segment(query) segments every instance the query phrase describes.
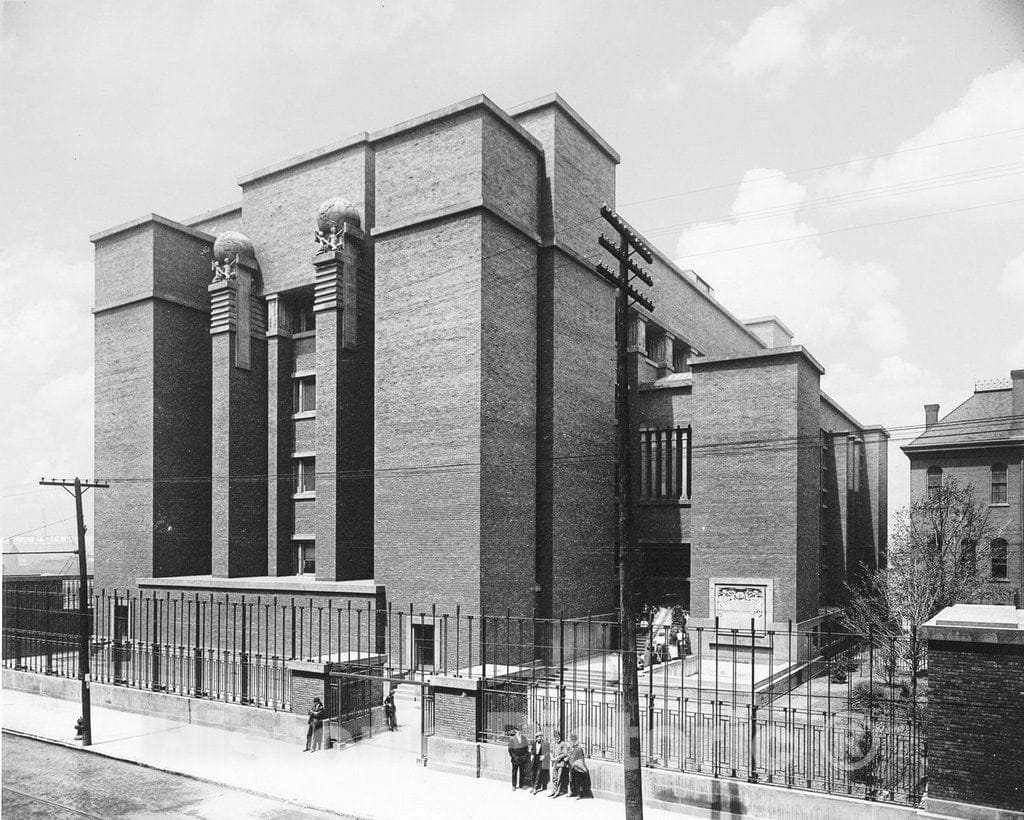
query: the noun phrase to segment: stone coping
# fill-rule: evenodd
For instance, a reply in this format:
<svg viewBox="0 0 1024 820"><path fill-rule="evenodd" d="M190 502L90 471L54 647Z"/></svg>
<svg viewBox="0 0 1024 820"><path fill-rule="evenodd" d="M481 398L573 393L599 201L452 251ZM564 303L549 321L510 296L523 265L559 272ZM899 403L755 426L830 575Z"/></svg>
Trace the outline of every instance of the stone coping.
<svg viewBox="0 0 1024 820"><path fill-rule="evenodd" d="M208 221L228 214L241 212L243 202L239 201L227 205L212 209L191 217L187 219L181 220L181 224L191 227L198 223Z"/></svg>
<svg viewBox="0 0 1024 820"><path fill-rule="evenodd" d="M556 92L554 92L510 108L507 113L514 118L551 106L559 108L590 140L617 164L621 163L621 158L617 151L611 147L583 117Z"/></svg>
<svg viewBox="0 0 1024 820"><path fill-rule="evenodd" d="M663 265L671 271L695 293L701 297L727 318L761 348L766 348L765 343L749 328L714 297L702 289L670 258L640 234L641 238L645 241L653 256ZM646 318L652 318L652 314L635 305L633 309ZM686 334L678 333L669 328L668 330L689 344Z"/></svg>
<svg viewBox="0 0 1024 820"><path fill-rule="evenodd" d="M882 425L874 425L869 427L865 427L834 399L824 391L820 391L821 395L821 400L831 406L851 423L853 427L863 432L870 431L875 432L879 432L888 438L889 434Z"/></svg>
<svg viewBox="0 0 1024 820"><path fill-rule="evenodd" d="M243 186L283 171L359 145L368 145L385 140L434 122L452 117L475 108L483 108L498 118L515 134L538 153L544 153L539 141L509 115L485 95L481 94L372 133L360 132L339 142L318 148L268 166L238 178L237 184Z"/></svg>
<svg viewBox="0 0 1024 820"><path fill-rule="evenodd" d="M317 674L322 674L330 671L330 667L336 665L357 664L361 667L372 666L383 667L385 656L379 654L369 655L356 652L339 652L320 656L315 659L295 659L287 661L285 665L290 671Z"/></svg>
<svg viewBox="0 0 1024 820"><path fill-rule="evenodd" d="M744 325L775 323L792 338L795 334L779 317L773 314L770 314L742 320Z"/></svg>
<svg viewBox="0 0 1024 820"><path fill-rule="evenodd" d="M149 223L157 224L212 244L216 239L211 235L154 213L149 213L111 228L93 234L89 237L90 241L95 244Z"/></svg>
<svg viewBox="0 0 1024 820"><path fill-rule="evenodd" d="M921 627L923 637L930 641L962 642L967 643L988 643L1024 646L1024 610L1017 610L1013 606L957 604L944 609Z"/></svg>
<svg viewBox="0 0 1024 820"><path fill-rule="evenodd" d="M431 676L428 680L430 686L435 688L450 689L465 691L477 691L482 688L483 682L481 679L473 679L461 677L447 676L442 675L438 676Z"/></svg>
<svg viewBox="0 0 1024 820"><path fill-rule="evenodd" d="M501 207L483 197L476 197L443 207L422 212L401 220L376 226L371 229L371 235L376 239L404 230L479 210L486 212L539 245L542 239L537 232L516 218L504 212Z"/></svg>
<svg viewBox="0 0 1024 820"><path fill-rule="evenodd" d="M259 576L232 578L222 578L204 575L152 578L139 578L138 587L235 592L249 592L271 594L282 594L297 593L317 595L345 595L376 596L384 591L384 586L376 583L373 579L346 581L324 581L296 576Z"/></svg>
<svg viewBox="0 0 1024 820"><path fill-rule="evenodd" d="M725 356L711 356L692 358L690 362L691 369L725 365L750 360L782 357L795 355L803 357L822 374L825 372L824 367L801 345L792 345L787 347L769 348L749 353Z"/></svg>

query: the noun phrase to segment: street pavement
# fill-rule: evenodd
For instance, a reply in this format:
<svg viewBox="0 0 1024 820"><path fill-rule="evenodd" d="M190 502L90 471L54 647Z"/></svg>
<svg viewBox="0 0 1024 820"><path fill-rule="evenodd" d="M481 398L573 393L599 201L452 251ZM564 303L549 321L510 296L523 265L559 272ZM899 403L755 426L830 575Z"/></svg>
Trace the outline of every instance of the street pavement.
<svg viewBox="0 0 1024 820"><path fill-rule="evenodd" d="M93 753L195 778L306 807L374 820L420 818L427 820L451 818L511 820L578 817L593 820L622 820L623 803L598 799L576 801L564 796L555 800L523 790L513 792L507 782L437 772L417 764L419 744L419 710L406 708L398 715L402 725L397 733L384 732L341 748L303 753L304 736L290 743L228 730L185 724L155 717L93 707ZM80 712L78 703L4 689L2 693L3 729L76 747L73 726ZM707 813L682 814L645 808L645 820L676 820L683 817L707 817ZM240 805L232 817L275 817ZM19 789L17 782L9 783L5 770L4 786Z"/></svg>
<svg viewBox="0 0 1024 820"><path fill-rule="evenodd" d="M190 778L99 756L64 746L6 733L3 739L3 816L15 820L64 820L83 816L116 820L142 820L146 818L203 818L207 820L232 820L239 817L257 817L266 820L328 820L339 815L306 808L215 784L202 783Z"/></svg>

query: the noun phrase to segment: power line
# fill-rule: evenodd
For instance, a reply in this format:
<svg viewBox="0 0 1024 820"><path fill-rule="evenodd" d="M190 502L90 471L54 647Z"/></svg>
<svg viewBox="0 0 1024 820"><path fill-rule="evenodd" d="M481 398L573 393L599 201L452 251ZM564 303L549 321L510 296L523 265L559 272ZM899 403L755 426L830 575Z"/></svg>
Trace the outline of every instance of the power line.
<svg viewBox="0 0 1024 820"><path fill-rule="evenodd" d="M748 182L764 182L827 169L846 166L856 162L866 162L912 152L931 149L953 144L1011 134L1022 134L1024 127L975 135L888 152L864 157L786 171L758 178ZM730 182L712 185L641 200L636 200L624 204L629 205L645 204L697 193L707 192L736 186L746 181L741 179Z"/></svg>
<svg viewBox="0 0 1024 820"><path fill-rule="evenodd" d="M524 459L520 460L469 461L332 471L316 470L316 477L367 477L381 473L420 474L467 469L487 469L497 467L533 466L549 460ZM691 451L723 454L759 449L791 449L802 446L820 447L821 433L796 436L758 437L690 445ZM935 431L928 439L929 443L962 437L964 428L984 433L1001 432L1004 428L1008 434L1012 423L1024 420L1024 415L1007 415L981 419L941 422L942 431ZM283 480L292 478L294 473L290 471L276 474L258 473L227 476L194 475L169 478L106 476L106 481L121 483L195 483L216 480L244 481ZM551 463L579 463L615 461L608 450L551 457ZM916 424L886 428L889 434L888 443L914 440L926 429L924 425ZM859 429L824 432L831 435L862 435Z"/></svg>
<svg viewBox="0 0 1024 820"><path fill-rule="evenodd" d="M70 516L54 522L49 522L27 530L8 536L4 536L2 540L8 540L40 530L50 526L55 526L58 524L64 523L75 518L75 516Z"/></svg>

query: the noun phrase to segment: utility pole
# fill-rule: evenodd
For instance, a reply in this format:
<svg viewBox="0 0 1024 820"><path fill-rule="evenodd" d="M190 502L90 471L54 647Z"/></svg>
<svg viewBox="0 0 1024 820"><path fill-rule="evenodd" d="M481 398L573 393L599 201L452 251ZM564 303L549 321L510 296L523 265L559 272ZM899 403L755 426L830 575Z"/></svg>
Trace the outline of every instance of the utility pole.
<svg viewBox="0 0 1024 820"><path fill-rule="evenodd" d="M650 249L625 221L606 205L602 205L600 213L618 235L618 246L601 234L599 244L619 262L617 276L600 261L595 267L596 272L616 288L615 332L616 336L616 401L618 464L618 515L620 615L619 620L623 724L626 729L626 746L623 757L626 820L642 820L643 812L639 694L635 640L636 618L635 584L636 534L633 519L634 506L632 464L633 437L630 414L631 397L627 349L630 302L636 302L653 313L654 305L629 283L635 277L649 286L654 286L651 277L630 258L634 252L649 264L654 260Z"/></svg>
<svg viewBox="0 0 1024 820"><path fill-rule="evenodd" d="M83 481L77 477L72 481L51 479L42 479L38 482L42 485L62 487L75 497L78 540L79 588L79 678L81 683L82 731L83 746L88 746L92 744L91 725L91 707L89 685L90 672L88 607L89 599L85 540L86 528L84 521L82 498L84 492L91 488L110 488L108 483Z"/></svg>

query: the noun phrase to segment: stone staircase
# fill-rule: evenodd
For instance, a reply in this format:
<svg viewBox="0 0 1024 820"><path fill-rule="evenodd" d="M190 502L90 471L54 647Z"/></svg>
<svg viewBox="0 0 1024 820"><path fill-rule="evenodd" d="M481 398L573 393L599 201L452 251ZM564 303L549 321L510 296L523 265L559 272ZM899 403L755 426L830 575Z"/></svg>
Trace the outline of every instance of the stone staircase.
<svg viewBox="0 0 1024 820"><path fill-rule="evenodd" d="M397 709L403 704L410 705L418 705L422 698L422 690L421 686L415 684L401 683L393 691Z"/></svg>

